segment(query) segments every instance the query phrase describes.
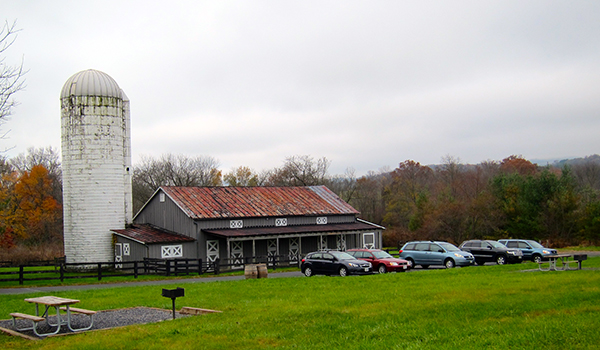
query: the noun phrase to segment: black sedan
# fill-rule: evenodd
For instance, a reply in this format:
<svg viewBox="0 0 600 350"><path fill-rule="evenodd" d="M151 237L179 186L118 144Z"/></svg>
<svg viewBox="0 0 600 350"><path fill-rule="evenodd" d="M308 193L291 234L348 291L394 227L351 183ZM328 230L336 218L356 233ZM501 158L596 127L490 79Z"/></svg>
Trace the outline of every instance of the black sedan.
<svg viewBox="0 0 600 350"><path fill-rule="evenodd" d="M301 264L301 270L304 275L308 277L316 274L331 275L339 275L343 277L348 275L357 274L370 274L373 272L371 263L354 258L353 256L347 253L338 251L321 251L317 252L313 252L306 255Z"/></svg>

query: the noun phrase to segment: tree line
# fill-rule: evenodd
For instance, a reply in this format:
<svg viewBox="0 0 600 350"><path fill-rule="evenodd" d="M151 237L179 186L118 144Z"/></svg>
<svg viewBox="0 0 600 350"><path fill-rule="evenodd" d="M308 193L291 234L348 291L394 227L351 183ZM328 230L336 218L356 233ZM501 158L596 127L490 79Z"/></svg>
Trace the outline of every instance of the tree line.
<svg viewBox="0 0 600 350"><path fill-rule="evenodd" d="M393 170L371 171L357 178L351 168L341 175L331 175L329 171L330 161L324 157L316 159L308 155L288 156L280 167L259 171L243 166L223 172L218 161L210 156L192 156L165 154L157 157L143 156L138 164L134 164L132 181L134 212L138 211L160 186L300 186L325 185L361 212L361 218L384 226L384 245L395 246L410 239L445 240L458 244L467 239L525 238L546 242L553 246L560 246L584 243L597 244L600 240L600 156L596 155L557 166L539 166L519 156L510 156L501 161L487 161L476 165L462 164L458 158L446 156L439 165L424 166L414 160L406 160ZM36 247L62 246L62 175L59 153L51 147L33 148L11 159L0 157L0 247L5 249L17 246Z"/></svg>

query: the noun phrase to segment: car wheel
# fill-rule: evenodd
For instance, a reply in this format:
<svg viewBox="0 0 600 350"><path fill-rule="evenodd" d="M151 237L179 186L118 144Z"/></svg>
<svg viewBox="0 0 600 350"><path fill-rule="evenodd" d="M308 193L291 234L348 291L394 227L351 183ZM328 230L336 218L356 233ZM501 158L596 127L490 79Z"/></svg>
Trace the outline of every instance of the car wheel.
<svg viewBox="0 0 600 350"><path fill-rule="evenodd" d="M450 259L447 259L445 262L445 267L448 269L454 268L455 267L455 263L454 260Z"/></svg>
<svg viewBox="0 0 600 350"><path fill-rule="evenodd" d="M306 267L304 271L304 275L307 277L311 277L313 274L313 272L311 268L310 267Z"/></svg>
<svg viewBox="0 0 600 350"><path fill-rule="evenodd" d="M339 274L342 278L343 277L347 276L348 272L346 267L341 267L339 270Z"/></svg>
<svg viewBox="0 0 600 350"><path fill-rule="evenodd" d="M413 259L412 258L408 258L406 259L409 263L411 268L414 268L415 264Z"/></svg>
<svg viewBox="0 0 600 350"><path fill-rule="evenodd" d="M539 264L540 263L542 262L542 256L538 254L535 254L533 257L532 261Z"/></svg>
<svg viewBox="0 0 600 350"><path fill-rule="evenodd" d="M378 272L381 274L385 274L387 271L386 266L384 265L380 265L378 268Z"/></svg>
<svg viewBox="0 0 600 350"><path fill-rule="evenodd" d="M506 258L504 255L498 255L496 258L496 263L499 265L503 265L507 263Z"/></svg>

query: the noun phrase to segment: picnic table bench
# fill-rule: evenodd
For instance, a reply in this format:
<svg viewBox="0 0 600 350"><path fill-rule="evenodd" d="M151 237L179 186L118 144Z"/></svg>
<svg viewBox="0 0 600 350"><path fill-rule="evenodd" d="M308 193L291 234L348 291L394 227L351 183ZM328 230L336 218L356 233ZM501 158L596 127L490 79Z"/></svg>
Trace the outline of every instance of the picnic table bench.
<svg viewBox="0 0 600 350"><path fill-rule="evenodd" d="M543 267L544 261L539 261L539 270L544 271L556 271L577 270L581 270L582 261L587 260L587 254L555 254L546 256L549 266L546 268ZM569 265L574 263L578 264L576 268L570 268ZM556 263L560 260L561 264L560 268ZM568 259L573 258L573 261Z"/></svg>

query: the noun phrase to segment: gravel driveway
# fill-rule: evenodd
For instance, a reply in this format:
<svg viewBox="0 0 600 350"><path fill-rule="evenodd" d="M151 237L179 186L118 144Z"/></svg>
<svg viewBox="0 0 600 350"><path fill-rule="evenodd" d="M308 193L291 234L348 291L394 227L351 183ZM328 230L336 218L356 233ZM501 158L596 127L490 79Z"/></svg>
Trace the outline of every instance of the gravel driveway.
<svg viewBox="0 0 600 350"><path fill-rule="evenodd" d="M172 319L173 315L172 310L167 310L144 307L138 307L136 308L100 311L94 315L94 325L91 330L105 329L130 325L158 322ZM74 328L81 328L90 325L89 316L78 314L72 314L71 321ZM45 322L40 322L38 326L38 332L43 333L50 332L57 328L48 326ZM0 327L15 331L15 329L12 323L12 319L0 321ZM33 321L18 319L17 324L18 328L31 327ZM67 326L62 326L61 330L59 334L65 334L72 333ZM33 331L23 331L19 333L29 336L36 337ZM51 323L56 323L56 316L47 317ZM176 318L189 317L189 315L184 315L176 312Z"/></svg>

